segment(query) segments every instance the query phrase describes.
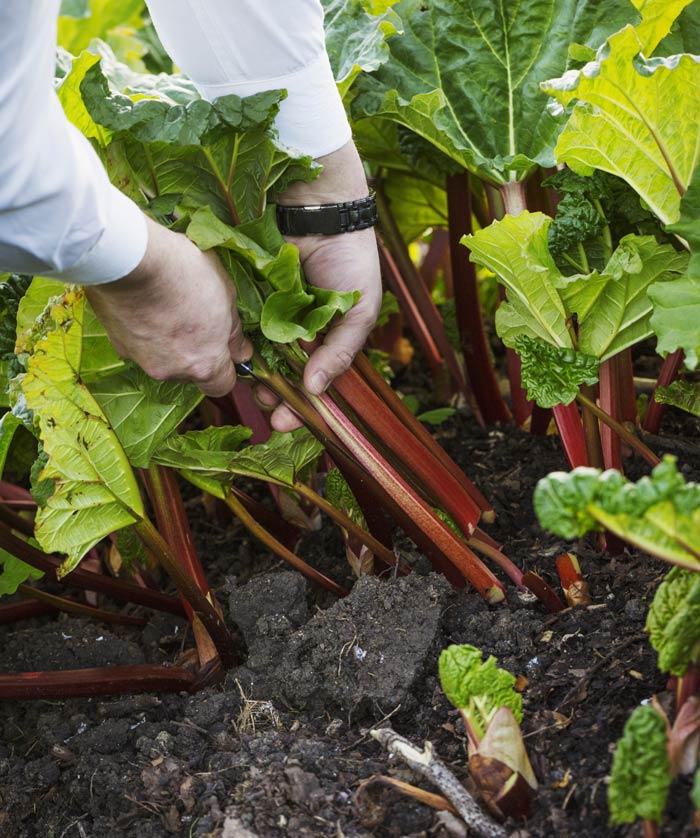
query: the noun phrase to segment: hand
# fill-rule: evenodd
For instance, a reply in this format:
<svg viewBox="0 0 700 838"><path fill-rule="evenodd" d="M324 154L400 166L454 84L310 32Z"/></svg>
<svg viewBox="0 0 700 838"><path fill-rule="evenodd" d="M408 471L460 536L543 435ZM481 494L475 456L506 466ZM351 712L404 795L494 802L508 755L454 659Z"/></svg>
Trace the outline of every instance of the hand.
<svg viewBox="0 0 700 838"><path fill-rule="evenodd" d="M312 352L304 372L304 384L309 393L320 395L337 376L349 369L355 356L362 348L376 321L381 306L382 290L375 230L369 229L331 236L286 237L299 249L301 262L307 279L314 286L341 291L360 291L360 300L326 335L322 344ZM325 170L313 183L294 183L278 202L287 205L314 205L350 201L368 196L368 188L361 161L354 146L351 142L339 150L319 159ZM288 431L300 426L299 418L283 405L279 405L271 417L272 426L279 431ZM277 404L273 395L261 387L256 395L264 404Z"/></svg>
<svg viewBox="0 0 700 838"><path fill-rule="evenodd" d="M252 345L244 336L237 310L234 284L214 254L201 251L182 234L175 233L148 219L149 236L146 254L137 268L130 274L116 282L86 287L86 295L117 351L124 357L135 361L152 377L158 380L185 380L196 384L206 395L221 396L231 391L236 381L234 362L246 360L252 355Z"/></svg>

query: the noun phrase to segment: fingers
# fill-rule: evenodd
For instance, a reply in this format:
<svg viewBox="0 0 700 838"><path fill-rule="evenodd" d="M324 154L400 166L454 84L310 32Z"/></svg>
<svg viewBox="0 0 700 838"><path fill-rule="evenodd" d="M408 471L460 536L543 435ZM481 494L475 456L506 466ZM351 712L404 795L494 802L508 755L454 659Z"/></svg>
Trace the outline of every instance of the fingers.
<svg viewBox="0 0 700 838"><path fill-rule="evenodd" d="M304 384L308 391L315 395L321 395L335 378L349 369L355 356L362 348L376 320L376 307L372 300L363 298L339 323L330 330L321 347L315 350L307 363L304 375Z"/></svg>
<svg viewBox="0 0 700 838"><path fill-rule="evenodd" d="M287 433L302 427L302 423L298 416L289 409L285 404L281 404L275 409L270 418L270 423L273 429L281 433Z"/></svg>
<svg viewBox="0 0 700 838"><path fill-rule="evenodd" d="M236 374L234 365L230 353L226 351L212 364L207 364L202 368L194 367L190 372L189 378L205 395L215 397L224 396L232 390L236 382Z"/></svg>
<svg viewBox="0 0 700 838"><path fill-rule="evenodd" d="M237 363L250 359L253 353L253 346L249 339L245 336L239 314L235 306L235 295L234 297L232 315L232 325L231 332L228 343L230 357Z"/></svg>

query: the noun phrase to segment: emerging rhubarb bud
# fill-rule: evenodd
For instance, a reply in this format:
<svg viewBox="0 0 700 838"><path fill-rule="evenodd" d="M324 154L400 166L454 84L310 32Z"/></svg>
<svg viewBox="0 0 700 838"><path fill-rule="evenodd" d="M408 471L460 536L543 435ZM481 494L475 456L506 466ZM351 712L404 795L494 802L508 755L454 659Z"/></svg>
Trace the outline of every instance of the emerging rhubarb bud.
<svg viewBox="0 0 700 838"><path fill-rule="evenodd" d="M578 560L574 554L568 552L557 556L556 565L567 603L570 607L590 605L592 600L587 582L583 578Z"/></svg>
<svg viewBox="0 0 700 838"><path fill-rule="evenodd" d="M452 645L442 652L439 662L440 679L446 696L461 712L467 733L470 770L488 806L496 816L523 818L529 815L531 802L537 790L537 782L526 752L519 725L522 715L522 698L514 688L516 680L512 675L499 667L493 655L483 662L481 650L469 645Z"/></svg>

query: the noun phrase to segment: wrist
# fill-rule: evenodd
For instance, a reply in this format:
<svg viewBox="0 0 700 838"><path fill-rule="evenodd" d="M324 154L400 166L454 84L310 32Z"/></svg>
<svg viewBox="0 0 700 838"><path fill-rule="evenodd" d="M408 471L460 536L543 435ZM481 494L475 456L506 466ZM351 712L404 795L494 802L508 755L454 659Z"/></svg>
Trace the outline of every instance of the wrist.
<svg viewBox="0 0 700 838"><path fill-rule="evenodd" d="M286 192L278 196L277 203L283 206L311 206L352 201L364 198L370 193L362 163L353 141L350 141L336 151L317 159L317 162L323 166L323 170L315 180L309 183L299 182L293 183Z"/></svg>

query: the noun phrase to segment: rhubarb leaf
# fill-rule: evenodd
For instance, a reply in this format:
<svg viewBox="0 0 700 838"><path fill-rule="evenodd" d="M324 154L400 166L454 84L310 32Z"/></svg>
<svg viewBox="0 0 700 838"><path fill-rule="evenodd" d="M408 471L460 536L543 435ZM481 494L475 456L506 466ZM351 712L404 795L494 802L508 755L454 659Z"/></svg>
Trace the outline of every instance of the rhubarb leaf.
<svg viewBox="0 0 700 838"><path fill-rule="evenodd" d="M402 236L407 243L414 241L432 227L447 227L447 199L445 189L411 175L394 171L388 173L383 186L384 192L391 204L392 214Z"/></svg>
<svg viewBox="0 0 700 838"><path fill-rule="evenodd" d="M389 55L385 42L387 36L395 34L400 30L401 23L396 14L388 7L377 13L372 13L363 0L323 0L325 37L326 47L340 95L344 97L360 72L371 72L376 69L388 59Z"/></svg>
<svg viewBox="0 0 700 838"><path fill-rule="evenodd" d="M7 360L13 360L15 353L15 347L17 335L17 322L19 306L31 282L31 277L12 275L7 275L0 280L0 359Z"/></svg>
<svg viewBox="0 0 700 838"><path fill-rule="evenodd" d="M698 277L686 276L677 280L649 287L648 294L654 305L654 310L650 320L651 325L658 338L656 350L662 356L682 348L685 355L685 364L688 369L696 369L700 360L700 274Z"/></svg>
<svg viewBox="0 0 700 838"><path fill-rule="evenodd" d="M700 5L696 2L690 2L672 24L670 33L660 42L654 52L654 56L669 56L684 53L700 54Z"/></svg>
<svg viewBox="0 0 700 838"><path fill-rule="evenodd" d="M504 183L512 170L522 178L537 165L554 166L553 147L560 127L547 111L547 97L539 88L538 81L567 69L569 44L573 41L595 47L626 22L637 21L639 16L630 2L620 2L605 6L585 0L536 0L525 5L517 3L492 4L486 0L404 0L393 7L403 24L403 34L387 38L391 58L370 76L365 75L356 82L357 95L352 104L353 117L376 116L398 122L421 135L463 167L494 183Z"/></svg>
<svg viewBox="0 0 700 838"><path fill-rule="evenodd" d="M573 106L566 126L560 136L555 150L558 162L565 163L580 174L591 174L594 169L602 169L626 180L665 224L678 221L680 198L690 182L700 146L700 113L697 108L697 89L700 82L700 58L688 54L665 59L646 59L639 53L643 46L635 29L629 26L614 34L599 50L595 60L579 71L570 71L561 77L543 83L542 88L555 97L561 108Z"/></svg>
<svg viewBox="0 0 700 838"><path fill-rule="evenodd" d="M697 663L700 655L700 574L679 568L673 568L668 574L657 590L647 616L646 629L650 635L650 641L658 655L658 669L681 678L685 674L689 666Z"/></svg>
<svg viewBox="0 0 700 838"><path fill-rule="evenodd" d="M37 449L37 441L23 420L11 412L7 412L0 419L0 477L8 470L16 478L22 478L28 474L36 457Z"/></svg>
<svg viewBox="0 0 700 838"><path fill-rule="evenodd" d="M197 208L208 205L221 220L233 224L254 219L264 211L268 191L281 192L293 180L312 179L318 170L309 158L295 155L278 143L272 124L284 93L272 90L243 99L233 95L224 96L212 103L201 100L191 84L178 77L138 75L112 59L108 61L104 58L86 71L79 91L92 120L113 133L113 153L107 160L108 167L127 168L145 197L176 196L184 207Z"/></svg>
<svg viewBox="0 0 700 838"><path fill-rule="evenodd" d="M641 47L642 53L646 56L651 56L662 39L666 37L670 31L672 26L687 5L694 3L694 0L631 0L642 16L642 21L635 28Z"/></svg>
<svg viewBox="0 0 700 838"><path fill-rule="evenodd" d="M541 408L550 408L560 404L568 405L575 399L581 384L592 385L598 381L599 362L597 358L571 349L561 349L523 335L515 340L515 347L521 362L521 384L527 391L527 399L534 400Z"/></svg>
<svg viewBox="0 0 700 838"><path fill-rule="evenodd" d="M253 431L243 427L223 427L170 436L153 455L153 462L182 470L185 477L194 474L229 483L234 477L239 476L280 483L292 487L297 478L298 474L320 455L322 447L305 428L289 434L273 433L267 442L238 449Z"/></svg>
<svg viewBox="0 0 700 838"><path fill-rule="evenodd" d="M139 489L123 449L96 401L79 378L82 349L82 329L84 310L83 292L69 291L53 305L46 321L48 326L46 334L35 341L21 385L28 407L35 412L47 461L39 476L42 481L53 480L54 492L36 512L36 539L45 551L64 553L68 556L61 569L62 575L73 569L85 553L103 537L138 520L144 513Z"/></svg>
<svg viewBox="0 0 700 838"><path fill-rule="evenodd" d="M2 573L0 573L0 596L15 594L19 585L25 583L30 580L35 580L43 577L43 572L25 563L13 556L5 550L0 548L0 566L2 566Z"/></svg>
<svg viewBox="0 0 700 838"><path fill-rule="evenodd" d="M138 367L131 365L121 372L101 379L90 385L90 391L100 406L121 444L133 467L147 468L154 452L204 398L195 385L168 381L157 381L151 378Z"/></svg>
<svg viewBox="0 0 700 838"><path fill-rule="evenodd" d="M653 306L647 292L651 283L661 283L659 293L664 294L669 282L684 272L688 261L687 254L678 252L669 245L659 245L653 236L642 237L630 235L623 238L602 272L588 276L568 277L558 284L568 313L576 313L579 327L578 346L580 351L598 358L603 361L653 334L650 322Z"/></svg>
<svg viewBox="0 0 700 838"><path fill-rule="evenodd" d="M650 703L636 708L626 723L622 737L619 741L613 757L610 783L608 787L608 803L610 811L610 823L615 825L634 822L639 819L661 823L671 781L670 765L667 750L666 721Z"/></svg>
<svg viewBox="0 0 700 838"><path fill-rule="evenodd" d="M578 468L569 473L555 472L540 480L534 494L534 506L540 525L565 539L578 538L590 531L607 529L638 548L669 562L691 570L700 570L700 484L687 483L677 469L674 457L666 456L649 477L643 477L636 483L628 482L618 471L610 470L601 473L598 469Z"/></svg>
<svg viewBox="0 0 700 838"><path fill-rule="evenodd" d="M452 704L462 711L479 739L483 738L491 720L500 707L508 707L519 723L522 719L522 697L514 688L516 679L508 672L498 667L495 657L490 656L483 662L481 649L468 645L451 645L441 653L439 660L439 675L443 691Z"/></svg>
<svg viewBox="0 0 700 838"><path fill-rule="evenodd" d="M662 404L668 404L681 409L695 416L700 417L700 384L696 382L680 381L675 381L666 387L661 386L657 388L654 394L654 400Z"/></svg>
<svg viewBox="0 0 700 838"><path fill-rule="evenodd" d="M101 38L117 27L128 27L137 28L142 25L141 13L144 9L144 0L120 0L119 4L108 0L89 0L89 4L72 2L68 7L68 15L65 10L66 2L62 7L58 25L58 43L70 52L75 54L86 48L94 38ZM87 14L80 14L84 6Z"/></svg>
<svg viewBox="0 0 700 838"><path fill-rule="evenodd" d="M679 219L673 225L668 225L667 230L676 234L687 242L691 251L691 258L688 271L694 276L700 276L700 162L695 168L687 190L681 199Z"/></svg>
<svg viewBox="0 0 700 838"><path fill-rule="evenodd" d="M462 241L471 251L471 260L491 270L507 290L507 301L499 306L496 317L497 332L507 346L514 347L517 338L521 335L541 340L559 348L574 348L567 325L567 313L561 299L557 286L562 276L551 255L548 245L548 231L552 219L541 213L524 212L515 217L509 215L472 235L463 237Z"/></svg>
<svg viewBox="0 0 700 838"><path fill-rule="evenodd" d="M331 468L326 475L325 488L325 493L327 501L346 514L357 524L366 529L366 524L364 516L360 507L349 485L338 468Z"/></svg>

